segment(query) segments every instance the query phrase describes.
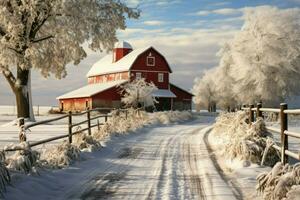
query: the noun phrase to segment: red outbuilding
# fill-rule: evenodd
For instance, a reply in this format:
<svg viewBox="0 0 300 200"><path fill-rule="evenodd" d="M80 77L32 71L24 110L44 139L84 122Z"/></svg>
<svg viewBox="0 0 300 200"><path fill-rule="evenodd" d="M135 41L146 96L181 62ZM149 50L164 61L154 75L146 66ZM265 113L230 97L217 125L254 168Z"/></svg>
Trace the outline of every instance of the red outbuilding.
<svg viewBox="0 0 300 200"><path fill-rule="evenodd" d="M78 89L57 97L59 101L61 110L85 110L86 108L111 107L118 108L122 107L121 100L120 88L119 86L133 79L143 78L148 82L153 82L158 89L152 94L158 101L156 106L157 110L187 110L191 109L192 101L192 94L177 86L169 82L169 76L172 71L165 57L153 47L147 47L134 50L130 44L124 41L117 44L113 51L113 55L107 55L94 64L87 75L88 85Z"/></svg>

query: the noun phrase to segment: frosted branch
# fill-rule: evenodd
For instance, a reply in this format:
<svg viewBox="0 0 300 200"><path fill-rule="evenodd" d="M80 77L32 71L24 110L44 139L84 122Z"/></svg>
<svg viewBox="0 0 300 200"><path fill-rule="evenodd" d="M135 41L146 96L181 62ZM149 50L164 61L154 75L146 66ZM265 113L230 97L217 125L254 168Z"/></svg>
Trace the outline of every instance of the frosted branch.
<svg viewBox="0 0 300 200"><path fill-rule="evenodd" d="M33 43L37 43L51 38L55 38L54 37L53 35L49 35L49 36L42 37L37 39L32 40L31 42Z"/></svg>

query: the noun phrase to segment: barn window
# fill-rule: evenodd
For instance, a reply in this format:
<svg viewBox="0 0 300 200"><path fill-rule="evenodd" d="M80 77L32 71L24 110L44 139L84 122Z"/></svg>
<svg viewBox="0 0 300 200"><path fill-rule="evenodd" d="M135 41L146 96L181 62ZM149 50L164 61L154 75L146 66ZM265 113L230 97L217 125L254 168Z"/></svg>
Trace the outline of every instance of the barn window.
<svg viewBox="0 0 300 200"><path fill-rule="evenodd" d="M158 73L158 82L164 82L164 74L162 73Z"/></svg>
<svg viewBox="0 0 300 200"><path fill-rule="evenodd" d="M141 79L142 77L142 73L141 72L137 72L136 75L136 79Z"/></svg>
<svg viewBox="0 0 300 200"><path fill-rule="evenodd" d="M153 54L149 53L149 55L147 57L147 66L155 66L155 57L151 55Z"/></svg>

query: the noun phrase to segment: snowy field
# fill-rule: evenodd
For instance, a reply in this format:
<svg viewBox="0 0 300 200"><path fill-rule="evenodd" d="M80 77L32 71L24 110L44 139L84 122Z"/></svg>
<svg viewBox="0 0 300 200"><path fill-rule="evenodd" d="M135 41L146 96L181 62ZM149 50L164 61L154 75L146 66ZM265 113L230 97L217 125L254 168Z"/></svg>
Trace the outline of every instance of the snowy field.
<svg viewBox="0 0 300 200"><path fill-rule="evenodd" d="M4 147L5 145L13 143L17 143L18 141L19 128L11 123L16 119L16 115L9 113L13 110L13 106L0 106L0 148ZM46 124L45 124L30 128L30 131L26 131L27 139L30 143L31 142L56 136L62 135L68 133L68 118ZM48 119L55 118L61 116L57 114L49 114L48 112L52 107L39 107L40 112L39 116L35 116L36 121L40 121ZM74 124L75 123L86 120L86 115L81 116L74 116L72 119ZM56 140L51 143L57 143L61 142L61 140ZM100 118L98 122L104 122L104 118ZM86 125L81 125L82 129L86 127ZM95 119L92 124L98 123Z"/></svg>

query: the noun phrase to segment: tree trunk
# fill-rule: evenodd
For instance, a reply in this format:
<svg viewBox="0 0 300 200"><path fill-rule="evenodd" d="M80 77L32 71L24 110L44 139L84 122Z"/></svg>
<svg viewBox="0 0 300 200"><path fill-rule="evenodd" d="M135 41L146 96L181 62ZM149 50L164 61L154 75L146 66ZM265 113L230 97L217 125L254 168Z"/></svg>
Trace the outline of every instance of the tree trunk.
<svg viewBox="0 0 300 200"><path fill-rule="evenodd" d="M19 67L17 69L17 81L18 81L15 85L15 89L14 91L16 99L17 107L17 116L18 118L22 117L24 118L28 118L32 121L34 121L34 117L32 108L30 86L30 70L24 70Z"/></svg>
<svg viewBox="0 0 300 200"><path fill-rule="evenodd" d="M26 118L30 118L29 105L29 101L28 92L26 92L27 88L27 86L20 86L15 92L16 101L17 105L17 117L19 118L21 117Z"/></svg>

